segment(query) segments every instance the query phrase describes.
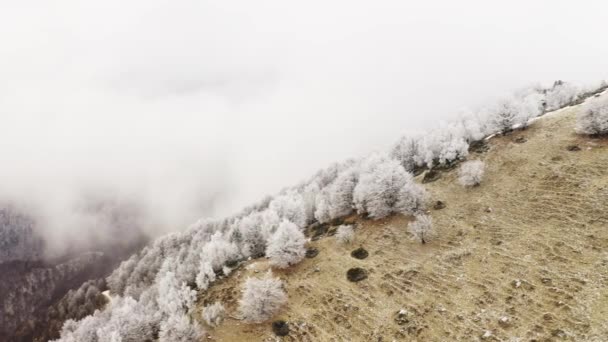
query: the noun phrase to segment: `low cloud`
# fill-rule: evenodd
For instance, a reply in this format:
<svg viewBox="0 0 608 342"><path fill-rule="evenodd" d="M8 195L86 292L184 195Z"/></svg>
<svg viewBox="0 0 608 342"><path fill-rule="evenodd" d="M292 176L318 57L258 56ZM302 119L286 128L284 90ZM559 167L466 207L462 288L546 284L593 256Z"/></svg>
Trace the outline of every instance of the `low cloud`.
<svg viewBox="0 0 608 342"><path fill-rule="evenodd" d="M41 216L47 240L60 252L73 239L83 244L113 237L105 233L109 223L91 222L86 203L118 203L133 210L141 228L150 235L181 229L201 216L221 216L307 176L328 163L384 148L404 134L427 129L455 116L461 107L474 106L532 81L549 82L557 78L581 82L597 81L608 76L605 66L608 48L603 42L605 4L593 3L575 6L566 1L514 2L499 4L480 1L417 3L398 1L363 2L313 1L298 4L281 1L107 1L96 3L76 1L51 2L28 0L0 4L0 121L0 200L22 203Z"/></svg>

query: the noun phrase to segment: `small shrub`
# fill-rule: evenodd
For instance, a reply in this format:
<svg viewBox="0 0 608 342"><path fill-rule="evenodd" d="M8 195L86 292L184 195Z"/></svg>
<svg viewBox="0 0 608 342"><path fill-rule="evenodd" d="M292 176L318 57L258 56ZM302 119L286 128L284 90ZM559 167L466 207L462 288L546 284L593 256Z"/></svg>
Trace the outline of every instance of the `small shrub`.
<svg viewBox="0 0 608 342"><path fill-rule="evenodd" d="M341 244L347 244L351 243L354 239L354 230L352 226L348 225L342 225L338 227L335 237L336 241Z"/></svg>
<svg viewBox="0 0 608 342"><path fill-rule="evenodd" d="M459 171L459 182L464 186L475 186L479 185L483 177L485 169L485 164L481 161L477 160L473 160L462 164Z"/></svg>
<svg viewBox="0 0 608 342"><path fill-rule="evenodd" d="M204 321L210 326L218 326L221 322L225 313L225 309L223 305L219 302L214 302L216 303L204 307L202 316Z"/></svg>
<svg viewBox="0 0 608 342"><path fill-rule="evenodd" d="M426 215L416 215L416 220L408 225L409 231L413 234L414 238L424 244L430 240L435 237L435 232L433 228L432 221L431 217Z"/></svg>

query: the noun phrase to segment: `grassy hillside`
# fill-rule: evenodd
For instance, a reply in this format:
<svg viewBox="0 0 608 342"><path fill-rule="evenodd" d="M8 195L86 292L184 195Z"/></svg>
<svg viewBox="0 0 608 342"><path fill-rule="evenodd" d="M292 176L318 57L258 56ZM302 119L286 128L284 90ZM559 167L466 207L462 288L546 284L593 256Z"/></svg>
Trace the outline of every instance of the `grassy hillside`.
<svg viewBox="0 0 608 342"><path fill-rule="evenodd" d="M205 303L221 300L231 316L218 327L209 330L211 341L389 341L397 340L412 341L604 341L608 333L608 178L608 141L577 136L573 131L577 107L569 107L538 120L526 130L490 139L488 151L470 154L469 159L483 159L487 168L484 180L479 187L464 188L457 183L457 169L443 171L440 179L426 185L433 202L443 201L446 208L429 209L439 237L425 246L413 241L406 229L410 217L395 216L381 221L371 221L355 216L349 218L356 222L356 238L353 244L341 246L330 236L308 243L320 253L285 271L273 271L285 282L289 303L275 318L289 322L290 332L287 337L275 337L270 323L246 324L236 319L240 288L247 276L259 276L269 268L266 260L253 260L213 286L198 298L198 312ZM346 272L353 267L365 268L368 278L356 283L347 281ZM359 247L365 248L370 255L361 261L350 256L350 252Z"/></svg>

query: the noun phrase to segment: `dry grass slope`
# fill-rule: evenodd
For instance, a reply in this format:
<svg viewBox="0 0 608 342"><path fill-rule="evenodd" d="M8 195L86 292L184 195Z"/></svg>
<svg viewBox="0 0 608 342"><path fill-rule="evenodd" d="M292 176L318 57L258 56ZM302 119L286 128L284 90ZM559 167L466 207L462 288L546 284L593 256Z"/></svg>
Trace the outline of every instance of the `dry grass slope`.
<svg viewBox="0 0 608 342"><path fill-rule="evenodd" d="M339 245L331 238L323 238L310 244L320 250L320 254L287 271L274 273L285 281L290 303L276 318L290 322L291 331L288 336L279 338L272 333L271 324L248 325L231 318L210 333L209 340L226 341L471 341L608 341L608 155L608 141L575 136L574 129L576 106L539 120L526 130L491 139L489 151L471 156L485 161L488 170L480 187L464 188L457 183L457 169L444 173L441 179L427 185L433 199L444 201L447 208L430 211L440 238L423 246L411 240L406 227L411 218L396 217L374 222L357 218L356 241L347 247ZM236 316L240 285L247 276L263 272L269 267L266 261L254 261L222 281L199 299L200 304L218 299L224 301L229 313ZM355 284L346 280L346 271L352 267L362 267L369 272L368 278ZM370 251L369 257L360 261L350 256L350 252L360 246ZM568 151L570 145L578 145L581 151Z"/></svg>

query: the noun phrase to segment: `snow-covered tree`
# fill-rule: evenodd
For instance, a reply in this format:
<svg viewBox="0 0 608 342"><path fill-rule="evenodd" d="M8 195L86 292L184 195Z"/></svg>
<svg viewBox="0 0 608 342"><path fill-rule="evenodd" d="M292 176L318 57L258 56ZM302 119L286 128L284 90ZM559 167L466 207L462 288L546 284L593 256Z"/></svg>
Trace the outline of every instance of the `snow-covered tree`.
<svg viewBox="0 0 608 342"><path fill-rule="evenodd" d="M406 137L401 138L392 148L390 154L391 158L399 161L406 171L413 172L415 168L419 163L421 159L420 143L421 139L420 137Z"/></svg>
<svg viewBox="0 0 608 342"><path fill-rule="evenodd" d="M304 235L298 227L290 221L284 220L274 234L270 238L268 242L268 246L266 251L266 255L270 260L271 265L281 268L286 268L299 262L304 258L306 252L305 247L306 240Z"/></svg>
<svg viewBox="0 0 608 342"><path fill-rule="evenodd" d="M200 266L198 272L196 276L196 284L199 290L206 290L211 283L216 280L216 275L212 267L210 262L201 260Z"/></svg>
<svg viewBox="0 0 608 342"><path fill-rule="evenodd" d="M212 268L216 271L221 270L226 262L236 260L240 258L238 247L232 242L225 238L221 232L217 232L211 236L210 240L202 249L201 255L200 259L210 263Z"/></svg>
<svg viewBox="0 0 608 342"><path fill-rule="evenodd" d="M155 308L146 307L143 302L139 302L130 297L123 298L117 297L112 300L112 309L105 314L108 318L97 331L98 338L98 342L107 341L135 342L144 340L152 340L154 337L155 326L159 323L160 318Z"/></svg>
<svg viewBox="0 0 608 342"><path fill-rule="evenodd" d="M402 214L406 215L410 215L415 214L420 212L425 209L425 204L429 197L427 192L422 185L418 184L411 180L402 187L399 192L399 199L396 205L396 211Z"/></svg>
<svg viewBox="0 0 608 342"><path fill-rule="evenodd" d="M313 223L315 219L316 201L316 197L320 192L320 188L317 182L313 182L306 185L303 189L302 195L305 215L307 219L306 225Z"/></svg>
<svg viewBox="0 0 608 342"><path fill-rule="evenodd" d="M541 115L543 110L543 105L546 97L542 94L537 92L532 92L521 99L519 114L516 120L516 125L521 129L526 128L529 124L530 119L532 119Z"/></svg>
<svg viewBox="0 0 608 342"><path fill-rule="evenodd" d="M485 169L485 163L479 160L471 160L473 161L468 161L462 164L459 170L459 177L458 179L461 185L466 186L475 186L479 185L483 177Z"/></svg>
<svg viewBox="0 0 608 342"><path fill-rule="evenodd" d="M416 216L416 220L408 225L408 228L411 234L413 234L414 238L419 241L423 244L430 241L431 239L435 237L435 232L433 228L432 221L431 217L423 214Z"/></svg>
<svg viewBox="0 0 608 342"><path fill-rule="evenodd" d="M235 231L239 234L242 241L241 253L246 257L258 258L264 256L265 251L267 244L267 240L271 233L281 221L273 210L268 209L263 212L256 212L242 218L236 225Z"/></svg>
<svg viewBox="0 0 608 342"><path fill-rule="evenodd" d="M516 98L512 97L507 97L498 101L490 114L492 119L493 125L496 132L504 133L512 130L517 122L518 117L521 115L521 104Z"/></svg>
<svg viewBox="0 0 608 342"><path fill-rule="evenodd" d="M335 237L336 241L341 244L347 244L351 243L354 239L354 235L355 235L353 227L350 225L342 225L340 226L339 226L336 232Z"/></svg>
<svg viewBox="0 0 608 342"><path fill-rule="evenodd" d="M436 165L444 165L467 156L469 146L465 137L463 127L455 124L444 124L443 126L424 135L419 142L419 151L417 157L417 164L420 165L426 164L427 167L431 168Z"/></svg>
<svg viewBox="0 0 608 342"><path fill-rule="evenodd" d="M202 315L203 320L210 326L218 326L222 321L225 313L225 309L221 302L216 302L204 307Z"/></svg>
<svg viewBox="0 0 608 342"><path fill-rule="evenodd" d="M158 282L158 296L157 300L160 311L170 316L180 313L186 313L192 306L196 297L196 291L193 290L184 283L179 284L179 283L173 272L167 271L160 275Z"/></svg>
<svg viewBox="0 0 608 342"><path fill-rule="evenodd" d="M315 207L315 218L318 222L323 223L329 222L331 220L330 207L330 194L328 189L324 189L316 196Z"/></svg>
<svg viewBox="0 0 608 342"><path fill-rule="evenodd" d="M608 96L605 95L598 98L590 99L577 114L576 132L580 134L593 135L597 135L608 134Z"/></svg>
<svg viewBox="0 0 608 342"><path fill-rule="evenodd" d="M105 320L99 318L101 314L98 310L94 315L88 316L79 321L67 320L63 325L61 332L61 338L54 342L98 342L97 330L102 327Z"/></svg>
<svg viewBox="0 0 608 342"><path fill-rule="evenodd" d="M375 219L379 219L387 216L393 213L399 213L413 208L405 208L404 205L409 202L418 202L417 199L401 198L404 196L420 196L420 192L416 191L408 191L416 187L412 185L413 181L412 175L405 171L403 167L397 161L380 156L372 156L364 162L358 184L356 186L354 192L354 203L359 213L366 213L371 217Z"/></svg>
<svg viewBox="0 0 608 342"><path fill-rule="evenodd" d="M353 211L353 192L358 180L358 171L356 168L352 167L340 173L334 182L330 187L329 194L329 214L332 220L333 219L345 216L349 214Z"/></svg>
<svg viewBox="0 0 608 342"><path fill-rule="evenodd" d="M160 342L186 342L199 341L204 334L203 330L197 322L185 314L176 314L171 316L166 320L162 322L160 326L159 339Z"/></svg>
<svg viewBox="0 0 608 342"><path fill-rule="evenodd" d="M571 83L560 81L556 81L551 89L547 90L545 99L546 103L546 109L550 111L558 109L563 107L577 100L581 92L581 88Z"/></svg>
<svg viewBox="0 0 608 342"><path fill-rule="evenodd" d="M301 228L306 227L308 220L306 209L302 195L292 191L289 191L283 195L276 197L270 204L269 208L277 213L279 218L289 220Z"/></svg>
<svg viewBox="0 0 608 342"><path fill-rule="evenodd" d="M489 134L488 130L487 123L480 115L480 113L469 111L471 110L464 110L460 112L459 120L454 124L459 126L462 133L462 135L466 142L470 143L474 141L478 141L482 139Z"/></svg>
<svg viewBox="0 0 608 342"><path fill-rule="evenodd" d="M287 301L287 296L283 288L283 283L280 279L276 278L274 278L270 272L262 279L254 278L248 278L245 282L242 297L239 302L239 309L245 321L259 323L267 320L276 314Z"/></svg>

